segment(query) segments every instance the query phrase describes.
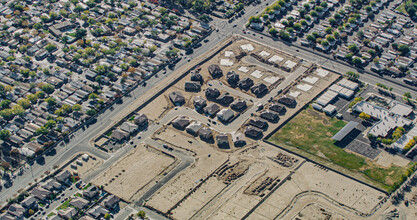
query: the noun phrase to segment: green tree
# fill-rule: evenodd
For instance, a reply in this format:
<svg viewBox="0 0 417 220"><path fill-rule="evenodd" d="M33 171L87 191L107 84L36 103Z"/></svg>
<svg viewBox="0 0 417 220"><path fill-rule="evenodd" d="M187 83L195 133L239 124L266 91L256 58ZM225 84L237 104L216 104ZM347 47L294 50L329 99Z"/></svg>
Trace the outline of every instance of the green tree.
<svg viewBox="0 0 417 220"><path fill-rule="evenodd" d="M49 43L46 47L45 45L45 50L48 50L46 51L50 52L54 51L57 47L57 46L51 43Z"/></svg>
<svg viewBox="0 0 417 220"><path fill-rule="evenodd" d="M43 25L40 23L35 23L33 26L33 28L37 30L41 29Z"/></svg>
<svg viewBox="0 0 417 220"><path fill-rule="evenodd" d="M348 48L351 52L355 53L359 50L358 49L357 45L352 43L352 44L349 45Z"/></svg>
<svg viewBox="0 0 417 220"><path fill-rule="evenodd" d="M108 213L107 212L104 216L105 219L110 219L111 215Z"/></svg>
<svg viewBox="0 0 417 220"><path fill-rule="evenodd" d="M363 120L368 120L372 117L371 116L363 112L359 114L359 118L361 118Z"/></svg>
<svg viewBox="0 0 417 220"><path fill-rule="evenodd" d="M69 37L65 35L60 38L60 39L63 44L67 44L69 40Z"/></svg>
<svg viewBox="0 0 417 220"><path fill-rule="evenodd" d="M82 39L87 35L87 31L85 29L79 28L81 29L77 29L75 33L75 37L78 39Z"/></svg>
<svg viewBox="0 0 417 220"><path fill-rule="evenodd" d="M1 83L0 86L0 97L4 97L6 94L7 93L5 88Z"/></svg>
<svg viewBox="0 0 417 220"><path fill-rule="evenodd" d="M48 94L52 94L53 93L55 89L54 86L50 85L52 84L46 83L44 84L43 84L41 88L42 90L43 91Z"/></svg>
<svg viewBox="0 0 417 220"><path fill-rule="evenodd" d="M91 93L88 97L88 99L95 100L98 98L98 95L94 93Z"/></svg>
<svg viewBox="0 0 417 220"><path fill-rule="evenodd" d="M77 112L81 111L82 107L80 104L76 104L72 106L72 111Z"/></svg>
<svg viewBox="0 0 417 220"><path fill-rule="evenodd" d="M45 135L49 133L48 127L47 129L45 126L42 126L40 127L36 130L36 134L39 135Z"/></svg>
<svg viewBox="0 0 417 220"><path fill-rule="evenodd" d="M2 141L9 139L11 135L10 131L5 129L4 129L0 131L0 140L4 140Z"/></svg>
<svg viewBox="0 0 417 220"><path fill-rule="evenodd" d="M406 94L405 92L403 96L407 98L411 99L412 97L410 92L406 92Z"/></svg>
<svg viewBox="0 0 417 220"><path fill-rule="evenodd" d="M93 116L97 113L96 110L92 109L89 110L85 113L89 116Z"/></svg>
<svg viewBox="0 0 417 220"><path fill-rule="evenodd" d="M51 129L55 127L56 126L56 122L53 120L48 120L46 124L44 126L49 129Z"/></svg>
<svg viewBox="0 0 417 220"><path fill-rule="evenodd" d="M278 33L277 29L273 28L272 27L269 31L270 34L274 36Z"/></svg>
<svg viewBox="0 0 417 220"><path fill-rule="evenodd" d="M313 35L309 34L311 35L307 35L306 38L308 41L315 42L316 40L316 39Z"/></svg>
<svg viewBox="0 0 417 220"><path fill-rule="evenodd" d="M7 99L5 99L1 101L0 104L0 108L3 109L10 107L8 106L13 102Z"/></svg>
<svg viewBox="0 0 417 220"><path fill-rule="evenodd" d="M6 109L2 109L4 110L0 111L0 115L3 119L8 120L9 120L13 119L14 115L12 109L8 109L10 108Z"/></svg>
<svg viewBox="0 0 417 220"><path fill-rule="evenodd" d="M40 17L40 18L43 23L45 23L49 22L49 18L47 16L43 15Z"/></svg>
<svg viewBox="0 0 417 220"><path fill-rule="evenodd" d="M24 98L19 100L18 99L17 104L21 106L22 108L27 109L30 107L31 103L31 101L27 99Z"/></svg>
<svg viewBox="0 0 417 220"><path fill-rule="evenodd" d="M290 40L290 34L284 30L280 30L282 31L279 31L279 35L283 40L288 41Z"/></svg>
<svg viewBox="0 0 417 220"><path fill-rule="evenodd" d="M76 5L74 9L74 13L75 12L79 13L83 11L85 9L80 5Z"/></svg>
<svg viewBox="0 0 417 220"><path fill-rule="evenodd" d="M60 15L64 17L67 17L68 16L68 12L64 9L61 9L59 12Z"/></svg>
<svg viewBox="0 0 417 220"><path fill-rule="evenodd" d="M352 61L354 65L362 65L362 61L361 58L357 57L355 57L355 59L354 57Z"/></svg>
<svg viewBox="0 0 417 220"><path fill-rule="evenodd" d="M403 56L409 53L410 51L410 50L409 46L404 44L400 44L398 47L398 52L399 50L402 56L403 54Z"/></svg>
<svg viewBox="0 0 417 220"><path fill-rule="evenodd" d="M12 111L14 115L16 115L23 116L25 112L25 111L22 106L18 105L14 105L13 107L12 105Z"/></svg>
<svg viewBox="0 0 417 220"><path fill-rule="evenodd" d="M146 215L145 211L141 211L143 210L139 211L136 215L141 218L146 218Z"/></svg>
<svg viewBox="0 0 417 220"><path fill-rule="evenodd" d="M350 79L359 79L360 76L359 73L356 73L352 71L349 71L345 73L345 77L346 76Z"/></svg>
<svg viewBox="0 0 417 220"><path fill-rule="evenodd" d="M88 0L86 3L86 5L90 8L92 8L96 6L96 4L94 0Z"/></svg>
<svg viewBox="0 0 417 220"><path fill-rule="evenodd" d="M48 106L50 106L51 107L56 105L56 100L54 98L50 97L49 97L44 100L47 102Z"/></svg>
<svg viewBox="0 0 417 220"><path fill-rule="evenodd" d="M35 94L38 99L43 99L45 96L45 92L43 91L37 91Z"/></svg>
<svg viewBox="0 0 417 220"><path fill-rule="evenodd" d="M50 12L49 15L51 20L56 20L58 16L55 12Z"/></svg>
<svg viewBox="0 0 417 220"><path fill-rule="evenodd" d="M69 113L72 109L70 105L67 104L63 104L65 105L62 105L61 109L62 107L62 109L65 113Z"/></svg>
<svg viewBox="0 0 417 220"><path fill-rule="evenodd" d="M54 114L58 116L60 116L64 115L64 111L62 109L58 109L54 111Z"/></svg>

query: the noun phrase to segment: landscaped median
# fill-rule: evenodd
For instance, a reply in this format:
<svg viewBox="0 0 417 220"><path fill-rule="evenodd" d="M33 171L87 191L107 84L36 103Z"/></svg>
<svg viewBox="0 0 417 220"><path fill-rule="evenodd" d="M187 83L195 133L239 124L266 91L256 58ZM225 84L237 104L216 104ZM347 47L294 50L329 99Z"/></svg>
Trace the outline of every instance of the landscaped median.
<svg viewBox="0 0 417 220"><path fill-rule="evenodd" d="M391 192L398 188L401 184L410 174L414 172L414 163L409 163L403 167L391 164L387 167L381 166L374 161L360 155L348 152L341 148L335 145L336 141L331 139L347 122L334 118L327 117L324 113L320 113L309 107L301 112L268 139L269 142L276 144L282 147L299 154L311 160L324 165L341 172L388 192Z"/></svg>

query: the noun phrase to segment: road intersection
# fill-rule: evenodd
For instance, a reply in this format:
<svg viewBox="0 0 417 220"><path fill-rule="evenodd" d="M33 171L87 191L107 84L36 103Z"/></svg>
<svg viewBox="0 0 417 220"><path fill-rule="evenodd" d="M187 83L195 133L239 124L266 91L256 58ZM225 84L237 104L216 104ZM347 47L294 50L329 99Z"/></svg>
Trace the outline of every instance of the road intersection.
<svg viewBox="0 0 417 220"><path fill-rule="evenodd" d="M85 181L90 180L119 159L134 146L128 145L117 152L112 154L108 154L90 145L90 140L96 136L99 131L111 125L123 109L128 108L134 100L144 95L147 91L152 89L163 79L174 72L176 70L167 70L166 75L159 74L159 77L153 77L147 81L147 87L139 86L130 93L132 95L123 97L121 103L115 104L113 110L108 109L97 117L97 121L73 134L68 144L63 142L55 149L56 153L50 156L46 155L34 164L26 166L22 175L15 175L14 184L9 188L3 189L0 195L0 202L5 202L20 190L26 187L36 179L41 179L41 176L47 171L52 171L54 166L61 164L67 161L75 155L86 152L105 161L99 169L92 172ZM250 16L254 15L254 11L261 11L266 7L266 3L272 4L273 0L269 0L255 6L248 6L244 15L230 23L224 20L215 18L211 23L216 29L213 33L205 38L209 41L197 49L194 49L194 53L187 57L193 59L207 52L215 45L219 43L232 34L241 34ZM309 50L302 50L298 47L258 34L250 34L243 35L243 36L260 42L266 45L270 45L285 52L320 65L337 72L342 73L352 70L357 71L356 69L334 60L330 57L320 56ZM413 97L417 97L417 93L415 89L411 91L409 86L403 86L404 83L398 79L391 79L387 81L375 74L369 74L365 72L361 76L361 80L372 85L381 82L387 86L393 88L393 92L400 94L410 91ZM190 158L182 155L177 151L179 157L183 160L182 165L177 166L178 170L176 169L168 175L166 179L172 178L178 172L188 166L190 162ZM143 196L143 198L148 198L167 181L162 181ZM187 59L183 58L175 67L178 68L187 64ZM242 119L247 118L248 114L253 113L254 108L247 111ZM276 95L272 93L263 98L261 102L268 100L270 95ZM150 127L148 131L148 134L159 127ZM160 147L158 143L151 143L159 146ZM241 124L240 120L236 125ZM140 201L138 205L143 204ZM145 141L152 141L148 139Z"/></svg>

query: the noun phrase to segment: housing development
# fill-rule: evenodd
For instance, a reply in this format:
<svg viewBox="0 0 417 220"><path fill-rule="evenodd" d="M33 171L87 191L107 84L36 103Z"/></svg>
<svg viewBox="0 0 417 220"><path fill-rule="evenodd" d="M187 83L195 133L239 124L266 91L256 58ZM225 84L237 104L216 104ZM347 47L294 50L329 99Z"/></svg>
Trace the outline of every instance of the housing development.
<svg viewBox="0 0 417 220"><path fill-rule="evenodd" d="M417 30L415 26L417 6L413 1L355 0L265 0L231 1L209 0L167 1L149 0L11 0L0 2L0 220L25 219L118 219L411 219L417 217L417 129L416 125L417 71Z"/></svg>

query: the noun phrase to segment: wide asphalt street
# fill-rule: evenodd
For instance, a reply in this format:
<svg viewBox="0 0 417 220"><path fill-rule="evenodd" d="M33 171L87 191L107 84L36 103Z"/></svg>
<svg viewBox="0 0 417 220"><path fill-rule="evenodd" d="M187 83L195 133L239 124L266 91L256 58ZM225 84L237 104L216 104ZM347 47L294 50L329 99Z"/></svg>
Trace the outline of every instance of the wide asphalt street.
<svg viewBox="0 0 417 220"><path fill-rule="evenodd" d="M147 81L147 87L140 86L131 92L130 96L123 97L123 103L114 105L114 110L109 109L97 117L97 122L91 125L87 128L81 129L74 134L68 144L62 144L56 148L55 154L49 156L45 156L32 165L27 165L22 175L16 175L12 186L8 188L3 188L0 194L0 202L5 202L11 197L17 193L19 189L25 188L29 183L33 183L35 179L39 179L47 171L52 171L54 165L58 165L66 161L78 153L87 152L94 156L105 160L106 164L110 164L116 161L128 150L123 148L118 154L108 154L94 147L89 145L89 141L101 130L112 124L114 119L121 111L127 107L137 98L144 94L166 76L158 73L158 77L153 77ZM315 53L271 38L257 34L254 36L252 30L250 35L242 33L250 16L255 16L257 11L260 12L266 7L266 3L272 4L275 0L267 0L258 5L246 7L244 15L230 23L224 20L215 18L210 24L217 29L211 35L207 36L208 43L202 43L201 47L194 49L194 53L183 58L176 66L176 68L180 67L187 63L188 58L195 58L205 53L228 36L234 34L239 34L246 37L274 47L303 59L311 61L337 72L342 73L349 71L357 71L355 68L335 61L325 56L319 56ZM362 73L360 79L365 82L374 85L379 82L393 88L393 92L400 94L407 92L411 93L413 97L417 97L416 88L411 88L407 86L399 79L394 79L387 77L381 78L375 74ZM167 70L167 76L176 70ZM384 80L386 78L391 81Z"/></svg>

